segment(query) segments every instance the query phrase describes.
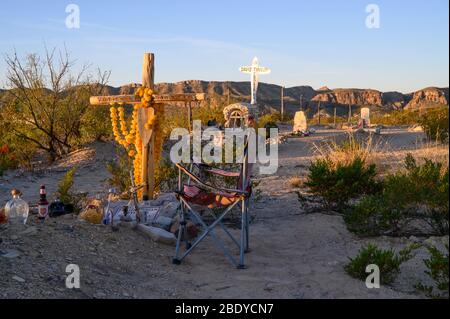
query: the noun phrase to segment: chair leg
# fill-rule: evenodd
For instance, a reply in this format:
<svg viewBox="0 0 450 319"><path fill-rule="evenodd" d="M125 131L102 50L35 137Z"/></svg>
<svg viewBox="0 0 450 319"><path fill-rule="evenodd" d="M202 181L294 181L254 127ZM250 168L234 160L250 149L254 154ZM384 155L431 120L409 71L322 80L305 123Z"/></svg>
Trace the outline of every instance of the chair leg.
<svg viewBox="0 0 450 319"><path fill-rule="evenodd" d="M179 220L180 225L179 225L177 241L176 244L175 255L172 261L173 264L178 265L182 262L179 258L179 254L182 237L184 233L185 224L184 219L184 212L183 203L180 203Z"/></svg>
<svg viewBox="0 0 450 319"><path fill-rule="evenodd" d="M237 268L240 269L245 269L244 256L245 247L246 243L246 204L245 200L242 201L241 220L241 228L240 249L240 260L239 264Z"/></svg>
<svg viewBox="0 0 450 319"><path fill-rule="evenodd" d="M245 236L246 234L245 243L245 251L246 253L250 252L249 241L249 220L250 218L248 210L248 205L246 205L245 218Z"/></svg>

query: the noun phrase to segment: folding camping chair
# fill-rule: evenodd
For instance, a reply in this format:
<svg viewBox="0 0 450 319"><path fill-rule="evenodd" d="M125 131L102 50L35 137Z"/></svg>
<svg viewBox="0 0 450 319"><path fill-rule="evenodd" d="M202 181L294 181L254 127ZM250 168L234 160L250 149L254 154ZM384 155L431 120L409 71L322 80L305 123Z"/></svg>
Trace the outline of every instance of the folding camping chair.
<svg viewBox="0 0 450 319"><path fill-rule="evenodd" d="M240 172L232 172L214 168L204 164L192 164L189 169L185 166L181 164L176 164L179 170L179 176L177 196L180 202L179 210L180 224L173 263L178 265L187 256L209 235L211 236L218 248L220 248L235 267L241 269L245 269L244 258L244 253L249 252L249 217L248 210L249 200L251 193L251 182L250 178L252 165L248 163L248 143L245 144L243 155L243 161ZM198 168L200 171L224 177L233 177L237 179L237 189L220 188L213 185L209 184L193 172L193 168ZM237 240L230 232L223 223L223 220L232 209L237 206L240 206L241 212L241 225L240 240ZM217 226L221 227L229 238L235 243L239 250L239 261L236 260L229 251L222 240L216 234L215 229ZM202 226L203 231L192 244L188 241L186 215L190 216L193 220ZM215 219L210 225L206 224L199 213L194 209L193 205L197 205L203 208L211 209L214 208L224 208L223 212L219 215L212 214ZM181 241L186 241L186 251L180 256ZM183 174L188 176L188 180L187 184L183 184L182 177Z"/></svg>

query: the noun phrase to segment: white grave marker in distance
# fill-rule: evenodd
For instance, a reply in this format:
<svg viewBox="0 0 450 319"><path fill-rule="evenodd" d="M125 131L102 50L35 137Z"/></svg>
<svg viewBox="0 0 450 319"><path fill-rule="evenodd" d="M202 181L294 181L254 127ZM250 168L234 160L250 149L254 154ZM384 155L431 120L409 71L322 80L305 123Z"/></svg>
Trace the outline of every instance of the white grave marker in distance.
<svg viewBox="0 0 450 319"><path fill-rule="evenodd" d="M260 67L259 65L258 58L254 57L253 61L251 66L244 66L239 68L240 72L251 75L251 104L257 104L257 91L259 78L258 74L270 74L271 70L269 68L265 67Z"/></svg>
<svg viewBox="0 0 450 319"><path fill-rule="evenodd" d="M294 122L293 132L295 133L298 132L306 132L307 130L307 122L305 114L303 111L299 111L295 113Z"/></svg>
<svg viewBox="0 0 450 319"><path fill-rule="evenodd" d="M361 109L361 119L363 122L363 127L366 127L370 125L370 109L366 107L362 108Z"/></svg>

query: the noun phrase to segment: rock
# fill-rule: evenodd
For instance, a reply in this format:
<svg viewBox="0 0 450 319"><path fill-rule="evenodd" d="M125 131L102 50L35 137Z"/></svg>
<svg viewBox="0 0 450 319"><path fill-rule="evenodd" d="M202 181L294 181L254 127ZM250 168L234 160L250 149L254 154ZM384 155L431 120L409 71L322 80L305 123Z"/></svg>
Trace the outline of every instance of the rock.
<svg viewBox="0 0 450 319"><path fill-rule="evenodd" d="M171 225L172 225L173 219L168 217L162 216L158 216L154 222L152 222L152 226L158 227L168 231L169 230Z"/></svg>
<svg viewBox="0 0 450 319"><path fill-rule="evenodd" d="M163 229L151 226L144 225L142 224L138 224L137 226L137 230L151 238L153 241L158 242L165 244L174 245L176 242L176 238L173 233L171 233Z"/></svg>
<svg viewBox="0 0 450 319"><path fill-rule="evenodd" d="M13 249L11 249L4 251L0 251L0 256L5 258L12 259L20 256L22 254L18 251Z"/></svg>
<svg viewBox="0 0 450 319"><path fill-rule="evenodd" d="M12 278L12 279L17 281L21 283L25 283L25 279L22 278L18 276L14 275Z"/></svg>
<svg viewBox="0 0 450 319"><path fill-rule="evenodd" d="M149 201L148 203L152 206L161 206L169 202L174 202L178 203L174 193L163 193L159 195L157 199Z"/></svg>
<svg viewBox="0 0 450 319"><path fill-rule="evenodd" d="M376 90L366 89L335 89L335 90L323 92L316 95L316 96L310 100L317 103L320 102L323 104L362 105L373 105L382 106L383 103L382 98L382 92Z"/></svg>
<svg viewBox="0 0 450 319"><path fill-rule="evenodd" d="M176 216L179 205L179 202L177 201L173 202L169 202L164 204L161 208L160 215L163 216L168 217L173 219Z"/></svg>
<svg viewBox="0 0 450 319"><path fill-rule="evenodd" d="M448 105L449 101L449 93L448 88L442 89L444 88L429 87L415 92L411 100L405 107L405 109L416 109L422 107L420 106L425 106L431 103L436 104Z"/></svg>
<svg viewBox="0 0 450 319"><path fill-rule="evenodd" d="M21 236L25 235L29 236L34 235L37 233L37 227L35 226L32 226L28 227L23 231L18 234Z"/></svg>
<svg viewBox="0 0 450 319"><path fill-rule="evenodd" d="M410 241L414 243L417 243L421 241L415 236L410 236L409 238L409 242Z"/></svg>
<svg viewBox="0 0 450 319"><path fill-rule="evenodd" d="M105 296L107 295L103 292L101 291L97 291L99 292L94 293L93 297L96 299L99 299L107 297Z"/></svg>

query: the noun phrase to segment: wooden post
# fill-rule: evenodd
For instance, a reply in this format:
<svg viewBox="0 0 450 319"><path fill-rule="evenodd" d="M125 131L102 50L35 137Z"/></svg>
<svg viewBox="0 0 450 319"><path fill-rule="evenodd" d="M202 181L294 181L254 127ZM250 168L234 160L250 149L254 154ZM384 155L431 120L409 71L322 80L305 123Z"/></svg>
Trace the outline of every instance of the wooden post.
<svg viewBox="0 0 450 319"><path fill-rule="evenodd" d="M281 86L281 119L283 122L284 118L284 86Z"/></svg>
<svg viewBox="0 0 450 319"><path fill-rule="evenodd" d="M143 196L143 200L153 199L155 183L155 168L153 148L155 139L155 135L153 131L143 135L142 137L143 147L142 172L142 180L144 185ZM154 53L145 53L143 61L142 78L142 85L153 90L154 88ZM153 109L149 108L140 108L138 115L138 122L145 125L145 123Z"/></svg>
<svg viewBox="0 0 450 319"><path fill-rule="evenodd" d="M348 117L348 123L351 123L352 112L352 108L350 103L349 102Z"/></svg>
<svg viewBox="0 0 450 319"><path fill-rule="evenodd" d="M317 112L318 120L318 125L322 124L321 123L320 111L321 101L319 101L318 104Z"/></svg>
<svg viewBox="0 0 450 319"><path fill-rule="evenodd" d="M188 115L188 129L191 134L192 130L192 107L191 102L188 102L187 107L188 105L187 109Z"/></svg>
<svg viewBox="0 0 450 319"><path fill-rule="evenodd" d="M336 106L334 106L334 128L336 128Z"/></svg>

